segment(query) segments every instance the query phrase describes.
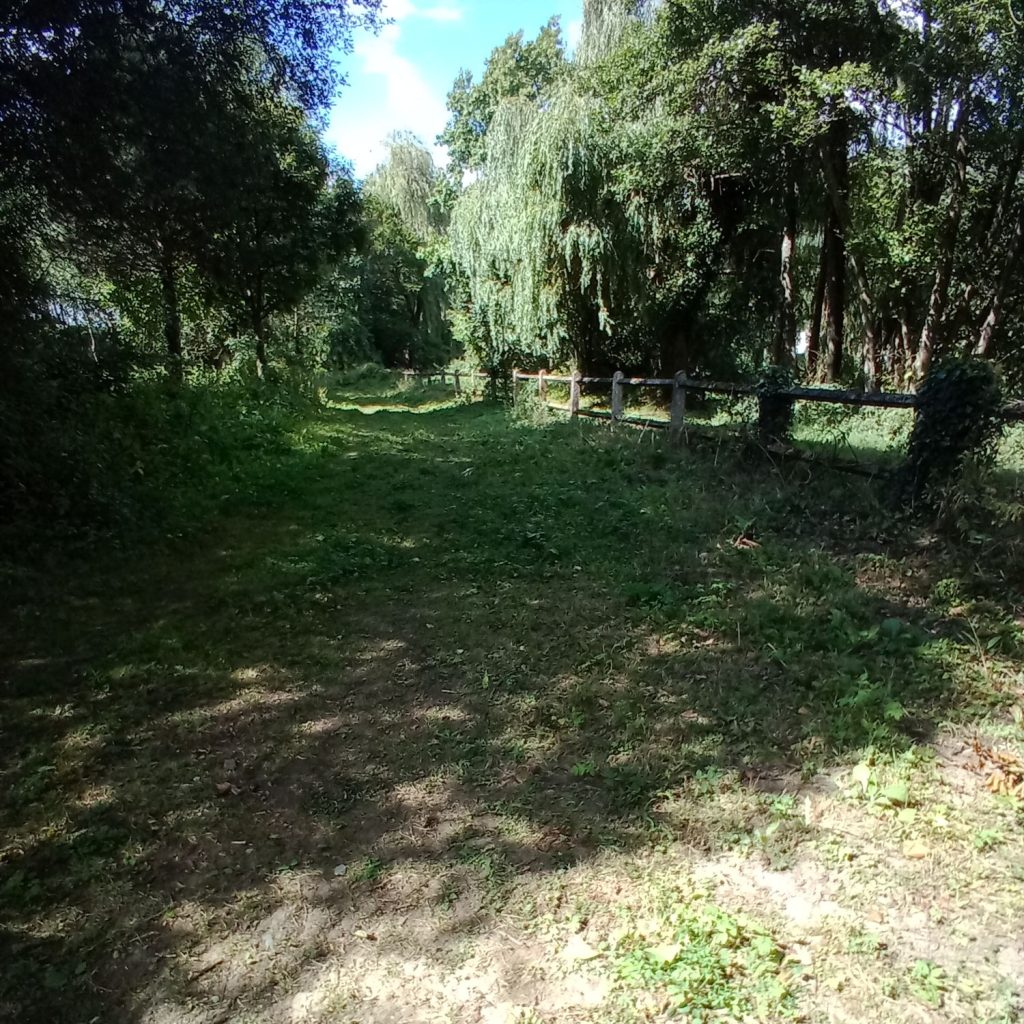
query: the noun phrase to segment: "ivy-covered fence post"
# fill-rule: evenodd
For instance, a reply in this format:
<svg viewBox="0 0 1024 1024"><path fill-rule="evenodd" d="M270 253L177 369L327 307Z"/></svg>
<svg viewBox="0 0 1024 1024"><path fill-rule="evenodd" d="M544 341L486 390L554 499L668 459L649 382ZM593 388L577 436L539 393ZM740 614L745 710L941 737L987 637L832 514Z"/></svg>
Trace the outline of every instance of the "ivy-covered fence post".
<svg viewBox="0 0 1024 1024"><path fill-rule="evenodd" d="M624 373L620 369L613 374L612 381L611 404L611 417L614 422L618 422L622 420L624 407L623 390L623 381L625 377Z"/></svg>
<svg viewBox="0 0 1024 1024"><path fill-rule="evenodd" d="M686 394L684 387L686 380L684 371L679 371L674 375L671 395L670 416L670 436L673 441L678 441L682 438L685 424Z"/></svg>
<svg viewBox="0 0 1024 1024"><path fill-rule="evenodd" d="M579 417L581 392L581 383L582 375L579 370L575 370L572 374L570 389L570 417L574 418Z"/></svg>
<svg viewBox="0 0 1024 1024"><path fill-rule="evenodd" d="M756 390L758 401L758 438L761 445L767 447L789 444L793 419L794 399L783 392L793 386L793 375L787 367L773 366L767 369L758 384Z"/></svg>
<svg viewBox="0 0 1024 1024"><path fill-rule="evenodd" d="M501 396L500 379L501 369L499 365L492 363L488 368L488 379L485 390L485 397L487 401L498 402Z"/></svg>
<svg viewBox="0 0 1024 1024"><path fill-rule="evenodd" d="M995 447L1004 425L1001 390L991 364L978 360L951 360L936 365L926 377L917 393L915 420L897 493L901 501L912 504L924 499L942 499L941 491L955 483L968 456L987 462L994 457Z"/></svg>

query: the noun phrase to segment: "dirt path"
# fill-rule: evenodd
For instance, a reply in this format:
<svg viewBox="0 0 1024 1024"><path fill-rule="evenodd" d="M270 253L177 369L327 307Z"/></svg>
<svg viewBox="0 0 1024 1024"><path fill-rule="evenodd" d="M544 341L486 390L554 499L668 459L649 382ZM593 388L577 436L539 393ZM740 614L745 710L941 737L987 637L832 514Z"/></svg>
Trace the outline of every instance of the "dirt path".
<svg viewBox="0 0 1024 1024"><path fill-rule="evenodd" d="M934 640L927 598L887 586L885 572L816 538L766 529L759 549L740 552L728 542L749 510L796 499L776 478L730 477L698 452L681 467L657 447L595 429L518 430L500 412L402 395L345 395L252 495L200 535L158 552L99 556L62 577L52 565L18 577L18 599L2 627L5 675L0 1019L213 1024L351 1021L556 1022L672 1019L683 1009L702 1020L1008 1021L1022 1010L1024 853L1019 803L992 795L971 740L981 729L988 750L1019 750L1019 635L979 660L947 638ZM815 681L838 678L849 678L900 679L906 708L876 684L850 683L853 705ZM954 685L989 702L968 726L955 713ZM876 630L872 648L847 632Z"/></svg>

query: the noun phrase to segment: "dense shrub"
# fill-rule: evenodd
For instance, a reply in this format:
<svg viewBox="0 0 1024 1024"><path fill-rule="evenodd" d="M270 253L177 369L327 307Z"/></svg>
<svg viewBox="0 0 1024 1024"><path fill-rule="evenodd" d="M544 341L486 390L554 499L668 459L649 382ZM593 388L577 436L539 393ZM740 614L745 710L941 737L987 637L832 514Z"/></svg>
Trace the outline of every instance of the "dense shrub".
<svg viewBox="0 0 1024 1024"><path fill-rule="evenodd" d="M794 400L780 393L791 387L794 382L793 374L788 368L780 366L771 366L765 370L757 386L758 408L758 436L760 443L766 446L790 443L794 406Z"/></svg>
<svg viewBox="0 0 1024 1024"><path fill-rule="evenodd" d="M166 522L193 513L199 495L211 493L211 483L221 478L230 485L257 455L284 446L286 434L318 399L317 383L308 373L282 369L263 382L241 374L194 370L182 386L173 385L161 371L106 361L63 359L48 366L45 361L24 361L8 354L4 367L7 386L0 393L0 521L16 534L18 525L41 519L59 529L99 531Z"/></svg>
<svg viewBox="0 0 1024 1024"><path fill-rule="evenodd" d="M985 465L993 459L1000 434L1003 428L1001 391L991 364L977 360L950 360L934 367L919 389L915 421L908 448L907 459L898 491L902 500L908 503L940 504L949 494L967 460Z"/></svg>

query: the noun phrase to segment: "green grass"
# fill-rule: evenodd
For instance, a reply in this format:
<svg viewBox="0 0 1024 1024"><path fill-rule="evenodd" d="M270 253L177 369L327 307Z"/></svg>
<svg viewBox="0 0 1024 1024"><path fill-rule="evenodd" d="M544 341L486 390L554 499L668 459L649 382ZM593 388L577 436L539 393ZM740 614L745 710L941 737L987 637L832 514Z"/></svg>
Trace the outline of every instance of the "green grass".
<svg viewBox="0 0 1024 1024"><path fill-rule="evenodd" d="M891 874L900 886L946 883L1015 921L1023 880L1010 872L1022 849L1019 808L979 787L969 806L949 794L931 753L947 736L979 732L1019 750L1024 658L1024 543L1012 526L1019 490L1003 489L1005 518L979 522L957 539L894 518L873 482L808 466L779 467L712 440L675 450L660 436L554 419L540 427L438 388L400 387L369 378L332 391L327 409L296 427L286 448L232 480L207 518L161 543L62 551L4 566L10 598L0 630L6 684L0 759L3 825L0 1009L23 1021L136 1019L156 999L179 1007L204 990L191 976L216 935L239 937L295 896L288 878L318 877L371 896L380 921L431 906L439 934L457 926L479 941L487 919L527 928L527 904L551 906L549 936L571 926L552 893L562 885L594 886L611 859L628 874L655 850L677 851L674 867L626 884L650 894L724 856L786 872L812 857L869 899L882 898L878 850L896 855L920 833L944 858L927 879ZM612 1015L642 1003L665 1015L690 1007L693 1019L782 1019L819 1005L784 953L788 924L728 893L687 881L693 905L652 904L654 939L610 925L594 944ZM874 974L901 979L898 998L949 1002L954 967L908 953ZM808 811L803 796L761 790L759 779L783 778L791 790L821 776L840 781L829 806L858 825ZM843 938L830 955L851 991L864 954ZM965 1020L997 990L997 983L957 1000ZM232 1005L255 1015L267 998L258 985ZM858 764L871 772L866 786L847 781ZM344 879L331 879L337 863L353 865Z"/></svg>

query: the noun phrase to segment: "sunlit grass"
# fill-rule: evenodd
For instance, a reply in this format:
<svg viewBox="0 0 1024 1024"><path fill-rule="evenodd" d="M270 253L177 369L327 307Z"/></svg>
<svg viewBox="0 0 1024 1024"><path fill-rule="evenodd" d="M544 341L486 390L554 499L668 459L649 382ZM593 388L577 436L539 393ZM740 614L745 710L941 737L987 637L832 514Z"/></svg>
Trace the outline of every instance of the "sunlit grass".
<svg viewBox="0 0 1024 1024"><path fill-rule="evenodd" d="M159 972L157 952L208 954L221 927L247 958L254 924L297 901L305 879L328 879L330 900L379 894L381 927L423 903L440 933L457 919L520 928L536 923L526 903L549 906L551 942L587 927L611 1014L632 1003L667 1011L691 983L702 987L705 1010L785 1016L815 999L792 963L778 958L788 924L690 877L730 856L781 873L811 859L875 900L884 891L876 857L900 858L914 811L934 853L932 887L953 887L1015 921L1022 897L1011 867L1021 848L1013 810L980 788L971 807L959 805L931 766L938 736L971 729L1016 750L1024 650L1021 538L994 522L974 522L970 536L943 535L893 517L885 492L869 479L775 464L725 440L672 447L665 436L555 418L537 426L496 406L457 400L449 388L398 388L380 380L339 389L274 458L254 460L213 518L186 523L164 543L53 554L49 565L9 566L20 597L1 627L9 685L3 725L3 925L18 936L0 996L25 1021L57 1019L72 1004L106 1020L112 1003L165 1001L173 1014L203 987ZM842 787L821 808L757 788L777 776L792 788L823 777ZM906 807L866 799L844 780L862 763L884 787L907 785ZM556 897L568 868L592 907L585 927ZM856 416L862 447L892 428L888 417ZM697 902L680 917L657 893L690 893ZM113 951L142 948L144 965L123 973ZM239 1006L257 1014L266 995L257 984ZM898 980L911 968L895 958L878 976ZM980 835L985 872L964 863ZM607 869L620 889L600 902ZM429 880L428 895L408 895L413 879ZM164 934L151 921L190 920ZM898 999L916 998L895 980Z"/></svg>

